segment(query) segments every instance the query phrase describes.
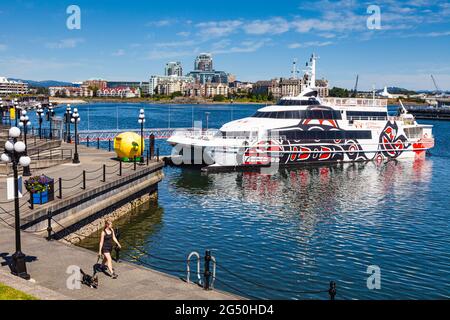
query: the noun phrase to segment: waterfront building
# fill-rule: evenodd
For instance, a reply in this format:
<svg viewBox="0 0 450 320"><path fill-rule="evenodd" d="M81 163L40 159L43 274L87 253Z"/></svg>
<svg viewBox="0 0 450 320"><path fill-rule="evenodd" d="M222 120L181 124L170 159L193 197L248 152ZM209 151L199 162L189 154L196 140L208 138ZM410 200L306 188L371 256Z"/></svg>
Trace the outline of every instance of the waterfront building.
<svg viewBox="0 0 450 320"><path fill-rule="evenodd" d="M208 83L205 85L205 96L207 97L211 97L211 98L217 95L221 95L227 97L229 88L228 84L218 83Z"/></svg>
<svg viewBox="0 0 450 320"><path fill-rule="evenodd" d="M150 82L141 82L140 88L142 96L146 96L150 95Z"/></svg>
<svg viewBox="0 0 450 320"><path fill-rule="evenodd" d="M228 76L225 72L221 71L202 71L194 70L196 71L192 71L187 75L195 79L195 81L202 84L211 83L228 83Z"/></svg>
<svg viewBox="0 0 450 320"><path fill-rule="evenodd" d="M141 86L141 82L137 81L107 81L107 88L121 88L125 87L134 88L140 88Z"/></svg>
<svg viewBox="0 0 450 320"><path fill-rule="evenodd" d="M322 78L323 79L318 79L315 81L316 87L317 92L318 90L318 96L321 97L328 97L329 95L329 85L328 80L326 80Z"/></svg>
<svg viewBox="0 0 450 320"><path fill-rule="evenodd" d="M165 71L165 76L179 76L179 77L183 76L183 71L182 67L181 62L169 62L166 64Z"/></svg>
<svg viewBox="0 0 450 320"><path fill-rule="evenodd" d="M252 92L255 94L268 95L266 96L272 95L275 99L279 99L283 97L296 96L301 93L308 83L306 78L299 79L289 78L291 79L282 78L277 79L258 81L254 84ZM327 97L329 94L328 80L323 79L315 80L315 87L318 92L318 97Z"/></svg>
<svg viewBox="0 0 450 320"><path fill-rule="evenodd" d="M17 81L8 80L6 77L0 77L0 96L5 96L13 94L25 94L29 93L28 84L23 82Z"/></svg>
<svg viewBox="0 0 450 320"><path fill-rule="evenodd" d="M229 83L229 94L240 94L244 93L247 94L252 91L254 83L248 82L235 81Z"/></svg>
<svg viewBox="0 0 450 320"><path fill-rule="evenodd" d="M158 94L162 94L169 95L175 92L179 91L183 92L186 85L190 83L194 83L194 79L192 77L184 76L178 76L174 75L170 76L159 76L155 75L151 77L149 83L149 94L151 95Z"/></svg>
<svg viewBox="0 0 450 320"><path fill-rule="evenodd" d="M205 87L206 86L198 83L190 83L185 86L184 95L190 97L204 97L206 94Z"/></svg>
<svg viewBox="0 0 450 320"><path fill-rule="evenodd" d="M208 72L213 71L213 62L212 55L209 53L200 53L196 58L194 64L194 70L199 71L203 71Z"/></svg>
<svg viewBox="0 0 450 320"><path fill-rule="evenodd" d="M53 97L57 96L64 97L93 97L94 93L93 94L93 90L90 89L88 85L83 84L79 87L69 87L59 86L49 87L49 95Z"/></svg>
<svg viewBox="0 0 450 320"><path fill-rule="evenodd" d="M106 80L98 79L89 79L91 80L87 80L82 83L84 85L93 88L103 89L107 87L107 82Z"/></svg>
<svg viewBox="0 0 450 320"><path fill-rule="evenodd" d="M279 79L273 79L271 80L264 80L258 81L254 84L252 89L252 93L256 94L269 96L271 95L276 99L280 97L281 95L281 91L279 85Z"/></svg>
<svg viewBox="0 0 450 320"><path fill-rule="evenodd" d="M109 97L128 98L135 98L140 97L141 93L140 88L128 87L115 87L111 88L107 88L101 89L97 91L97 96L100 97Z"/></svg>
<svg viewBox="0 0 450 320"><path fill-rule="evenodd" d="M203 53L196 57L194 64L194 71L191 71L187 76L194 78L196 82L203 84L212 83L222 83L227 84L229 81L229 75L223 71L217 71L213 69L213 62L212 55L208 53Z"/></svg>
<svg viewBox="0 0 450 320"><path fill-rule="evenodd" d="M278 94L276 98L280 98L286 96L295 96L299 95L303 88L303 81L300 79L289 79L281 78L278 84L279 88L279 96Z"/></svg>

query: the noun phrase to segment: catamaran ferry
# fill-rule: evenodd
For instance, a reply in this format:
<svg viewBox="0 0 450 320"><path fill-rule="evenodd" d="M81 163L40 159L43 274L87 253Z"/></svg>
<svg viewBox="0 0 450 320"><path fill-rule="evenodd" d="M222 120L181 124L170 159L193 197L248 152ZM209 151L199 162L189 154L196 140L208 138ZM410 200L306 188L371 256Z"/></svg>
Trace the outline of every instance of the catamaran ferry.
<svg viewBox="0 0 450 320"><path fill-rule="evenodd" d="M413 116L404 109L396 116L388 116L387 99L335 98L320 98L315 87L315 71L316 57L312 55L305 75L306 83L305 89L298 96L281 98L277 104L261 108L252 116L227 123L218 130L205 130L199 129L176 131L167 141L174 147L172 155L182 156L181 164L205 164L217 167L227 167L266 166L275 164L282 166L296 165L304 163L349 162L374 160L379 162L394 159L425 157L427 150L434 146L434 139L432 133L432 126L418 124Z"/></svg>

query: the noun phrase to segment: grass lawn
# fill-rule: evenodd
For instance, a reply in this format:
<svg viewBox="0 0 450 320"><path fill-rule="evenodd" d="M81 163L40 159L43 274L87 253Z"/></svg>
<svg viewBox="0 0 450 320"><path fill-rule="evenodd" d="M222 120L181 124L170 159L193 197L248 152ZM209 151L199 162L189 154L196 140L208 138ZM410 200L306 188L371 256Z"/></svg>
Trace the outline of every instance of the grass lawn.
<svg viewBox="0 0 450 320"><path fill-rule="evenodd" d="M0 300L36 300L38 299L34 297L30 295L29 295L10 287L0 283Z"/></svg>

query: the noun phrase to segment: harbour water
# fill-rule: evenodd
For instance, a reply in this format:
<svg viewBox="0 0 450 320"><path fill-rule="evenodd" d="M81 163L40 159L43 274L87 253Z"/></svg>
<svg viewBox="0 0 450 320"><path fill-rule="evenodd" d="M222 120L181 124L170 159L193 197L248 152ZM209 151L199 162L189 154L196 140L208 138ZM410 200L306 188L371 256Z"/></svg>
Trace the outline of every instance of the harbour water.
<svg viewBox="0 0 450 320"><path fill-rule="evenodd" d="M218 267L216 287L251 297L281 299L328 299L328 293L300 295L300 291L327 290L330 279L337 282L339 299L433 299L450 297L450 233L449 198L450 122L423 120L419 122L435 124L436 146L425 160L394 162L378 165L374 163L299 168L281 171L274 176L237 172L205 175L196 169L165 168L165 179L160 183L158 204L136 208L131 216L117 223L125 245L123 256L132 257L156 268L172 270L173 275L184 277L185 263L167 261L143 255L143 250L157 257L184 260L192 250L202 253L208 248L224 268ZM79 105L83 129L138 128L137 119L140 107L145 109L148 127L191 127L193 121L205 120L209 111L209 128L216 128L228 121L250 115L259 107L254 105L193 105L103 104ZM378 291L367 288L368 266L378 266L381 271L381 287ZM163 141L157 141L162 154L170 153L170 147ZM97 250L96 238L85 241L82 245ZM59 108L57 114L63 113L65 108Z"/></svg>

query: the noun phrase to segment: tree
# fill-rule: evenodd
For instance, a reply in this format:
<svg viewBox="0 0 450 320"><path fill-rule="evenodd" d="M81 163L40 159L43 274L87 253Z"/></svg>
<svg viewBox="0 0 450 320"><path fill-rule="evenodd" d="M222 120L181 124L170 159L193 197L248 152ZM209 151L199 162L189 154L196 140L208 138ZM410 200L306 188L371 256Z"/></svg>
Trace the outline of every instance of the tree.
<svg viewBox="0 0 450 320"><path fill-rule="evenodd" d="M96 86L89 86L88 89L93 91L93 96L96 97L97 97L97 91L100 89Z"/></svg>
<svg viewBox="0 0 450 320"><path fill-rule="evenodd" d="M332 97L338 97L342 98L349 97L349 91L346 89L345 88L333 87L333 88L329 90L329 96Z"/></svg>
<svg viewBox="0 0 450 320"><path fill-rule="evenodd" d="M179 97L183 96L182 92L178 91L174 92L170 95L171 99L174 99L175 97Z"/></svg>
<svg viewBox="0 0 450 320"><path fill-rule="evenodd" d="M222 102L226 100L226 97L224 95L218 94L220 95L216 95L213 97L213 101L220 102Z"/></svg>

